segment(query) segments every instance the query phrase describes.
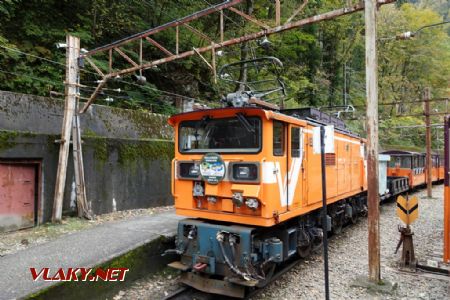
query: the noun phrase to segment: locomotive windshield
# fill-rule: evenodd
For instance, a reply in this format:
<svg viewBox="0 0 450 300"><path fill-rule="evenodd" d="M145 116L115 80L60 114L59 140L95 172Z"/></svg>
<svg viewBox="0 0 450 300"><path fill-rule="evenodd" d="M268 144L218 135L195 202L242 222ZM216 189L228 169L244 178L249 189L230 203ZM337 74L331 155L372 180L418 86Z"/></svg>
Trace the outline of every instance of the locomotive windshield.
<svg viewBox="0 0 450 300"><path fill-rule="evenodd" d="M200 120L186 121L181 122L179 128L179 152L186 153L225 152L241 152L252 153L259 152L261 148L261 120L257 117L246 117L239 113L236 117L228 118L213 119L206 117Z"/></svg>

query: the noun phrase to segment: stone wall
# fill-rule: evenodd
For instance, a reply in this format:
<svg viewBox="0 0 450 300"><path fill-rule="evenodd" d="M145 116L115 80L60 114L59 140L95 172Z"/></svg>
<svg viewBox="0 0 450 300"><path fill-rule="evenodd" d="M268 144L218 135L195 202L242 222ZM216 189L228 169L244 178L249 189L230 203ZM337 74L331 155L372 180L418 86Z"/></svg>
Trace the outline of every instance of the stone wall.
<svg viewBox="0 0 450 300"><path fill-rule="evenodd" d="M92 105L88 111L80 117L81 121L86 188L89 205L95 214L107 213L116 210L151 207L172 204L173 200L170 194L170 183L171 161L174 152L173 145L173 132L171 127L167 125L167 117L159 115L96 105ZM43 222L50 220L53 203L54 189L59 150L59 145L56 141L60 138L64 105L63 100L0 91L0 161L29 159L38 160L41 164L40 202L38 209L38 221ZM76 211L75 189L72 154L70 153L63 208L66 214Z"/></svg>

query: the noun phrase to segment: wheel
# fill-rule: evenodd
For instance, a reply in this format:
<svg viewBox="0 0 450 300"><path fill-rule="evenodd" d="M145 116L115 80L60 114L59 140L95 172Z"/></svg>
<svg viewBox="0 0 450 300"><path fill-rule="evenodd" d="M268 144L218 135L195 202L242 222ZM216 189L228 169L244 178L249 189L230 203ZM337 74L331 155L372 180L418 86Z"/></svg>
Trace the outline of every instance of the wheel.
<svg viewBox="0 0 450 300"><path fill-rule="evenodd" d="M343 214L339 214L335 216L332 221L333 225L332 229L334 234L340 234L342 232L343 222L343 217L342 219Z"/></svg>
<svg viewBox="0 0 450 300"><path fill-rule="evenodd" d="M352 214L350 218L350 221L352 224L356 224L358 220L358 213L356 209L356 206L354 205L352 205Z"/></svg>
<svg viewBox="0 0 450 300"><path fill-rule="evenodd" d="M312 250L312 244L310 243L306 244L308 245L301 246L297 246L297 251L298 255L302 258L306 258L311 254Z"/></svg>
<svg viewBox="0 0 450 300"><path fill-rule="evenodd" d="M360 216L365 217L367 217L368 211L367 206L365 205L363 205L363 208L360 212Z"/></svg>

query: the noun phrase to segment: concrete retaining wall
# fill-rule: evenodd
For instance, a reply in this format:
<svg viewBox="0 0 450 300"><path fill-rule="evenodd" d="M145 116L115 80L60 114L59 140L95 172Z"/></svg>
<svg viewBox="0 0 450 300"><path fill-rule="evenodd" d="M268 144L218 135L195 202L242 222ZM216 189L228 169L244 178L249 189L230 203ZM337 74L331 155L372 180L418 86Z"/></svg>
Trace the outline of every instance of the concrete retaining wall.
<svg viewBox="0 0 450 300"><path fill-rule="evenodd" d="M94 105L81 117L85 177L88 201L94 214L107 213L116 210L151 207L170 204L174 201L170 195L170 163L174 152L172 138L173 134L165 116ZM0 161L10 160L31 159L41 162L41 185L38 221L43 222L50 220L53 205L54 187L58 160L59 146L55 141L60 138L64 105L62 100L0 91ZM63 209L65 213L76 212L75 190L72 155L70 154Z"/></svg>

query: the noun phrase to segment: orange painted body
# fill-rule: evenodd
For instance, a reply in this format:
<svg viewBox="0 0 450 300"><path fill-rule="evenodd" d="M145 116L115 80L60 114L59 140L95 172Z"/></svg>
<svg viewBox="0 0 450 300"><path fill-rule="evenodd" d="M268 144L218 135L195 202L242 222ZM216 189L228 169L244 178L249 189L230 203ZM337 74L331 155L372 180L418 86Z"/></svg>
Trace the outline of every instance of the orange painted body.
<svg viewBox="0 0 450 300"><path fill-rule="evenodd" d="M225 108L198 111L176 115L170 118L169 122L175 129L175 157L172 163L172 191L175 201L176 212L180 215L227 222L268 227L322 207L321 155L313 150L313 127L318 126L303 120L267 110L252 108ZM247 117L260 117L262 130L261 149L258 153L219 153L227 166L231 162L251 162L259 164L259 182L255 183L232 182L226 173L224 180L214 185L205 182L205 197L193 197L194 180L179 178L177 169L179 161L200 161L205 153L183 153L179 151L179 123L188 120L199 120L208 115L211 119L220 118L235 117L237 113L242 113ZM327 175L327 202L331 203L363 193L367 190L366 171L364 153L364 139L340 132L334 131L334 154L328 155ZM284 155L274 157L273 144L273 126L275 120L284 123ZM302 154L299 158L291 157L291 128L299 128L303 134L301 146ZM246 198L258 199L260 206L256 209L250 209L246 205L236 206L231 199L234 192L239 192ZM207 200L208 195L217 199L214 204Z"/></svg>
<svg viewBox="0 0 450 300"><path fill-rule="evenodd" d="M432 154L432 182L437 182L443 180L444 180L444 168L441 162L441 157L438 157L440 156L436 154Z"/></svg>
<svg viewBox="0 0 450 300"><path fill-rule="evenodd" d="M409 184L410 188L414 188L426 184L426 167L422 168L401 168L398 164L394 167L388 167L387 172L388 176L399 177L407 177ZM436 182L444 179L444 169L441 165L441 167L432 166L432 182Z"/></svg>
<svg viewBox="0 0 450 300"><path fill-rule="evenodd" d="M439 169L437 167L433 166L432 169L432 182L435 182L439 180Z"/></svg>
<svg viewBox="0 0 450 300"><path fill-rule="evenodd" d="M391 160L387 172L388 176L401 177L407 177L411 189L419 186L425 185L427 181L426 168L426 154L424 153L411 152L398 150L384 151L383 154L387 154L391 156ZM441 158L436 154L432 154L432 182L437 182L444 179L444 170Z"/></svg>
<svg viewBox="0 0 450 300"><path fill-rule="evenodd" d="M445 179L445 173L444 166L439 166L438 169L438 180L440 181Z"/></svg>
<svg viewBox="0 0 450 300"><path fill-rule="evenodd" d="M409 184L410 188L413 188L422 185L426 183L425 178L425 170L415 170L410 168L406 168L394 167L396 168L389 167L387 172L388 176L401 177L407 177L408 179Z"/></svg>

